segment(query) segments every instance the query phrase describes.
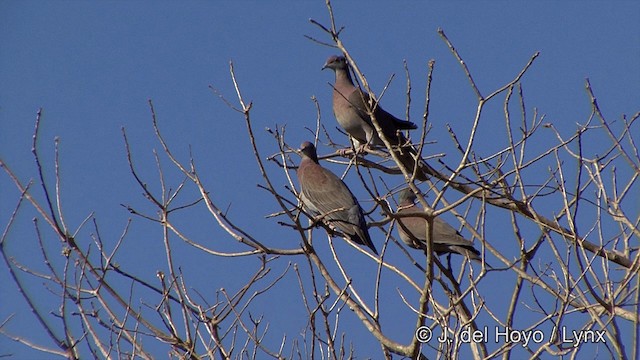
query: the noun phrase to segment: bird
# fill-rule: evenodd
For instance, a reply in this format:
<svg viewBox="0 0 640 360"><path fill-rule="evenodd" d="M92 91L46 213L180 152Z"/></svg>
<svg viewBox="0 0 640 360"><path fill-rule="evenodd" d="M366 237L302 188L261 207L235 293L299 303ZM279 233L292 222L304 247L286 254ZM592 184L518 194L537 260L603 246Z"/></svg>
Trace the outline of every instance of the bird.
<svg viewBox="0 0 640 360"><path fill-rule="evenodd" d="M480 252L474 248L473 243L465 238L453 227L439 217L435 217L433 220L434 227L433 232L433 247L436 254L441 255L447 253L456 253L464 256L472 260L481 261ZM398 232L401 240L407 245L413 248L426 250L426 243L428 228L428 223L426 219L422 217L402 217L397 219L398 223ZM414 204L416 196L410 188L405 188L400 192L397 214L416 213L423 211Z"/></svg>
<svg viewBox="0 0 640 360"><path fill-rule="evenodd" d="M327 59L322 69L332 69L335 74L335 83L333 87L333 112L339 125L353 138L359 143L360 150L367 146L385 146L380 138L367 111L370 106L370 95L354 85L346 58L342 56L333 55ZM415 123L399 119L386 111L378 104L376 104L373 113L385 136L393 146L403 146L402 151L398 154L403 165L412 173L415 167L417 152L412 146L405 146L407 140L400 131L418 129ZM417 179L423 181L428 179L421 168L416 174Z"/></svg>
<svg viewBox="0 0 640 360"><path fill-rule="evenodd" d="M315 146L310 142L304 141L298 151L302 158L297 170L297 176L301 188L300 197L304 206L312 215L321 216L323 222L346 235L348 239L358 244L367 246L378 256L378 252L371 239L364 216L364 212L357 199L343 181L336 175L319 164Z"/></svg>

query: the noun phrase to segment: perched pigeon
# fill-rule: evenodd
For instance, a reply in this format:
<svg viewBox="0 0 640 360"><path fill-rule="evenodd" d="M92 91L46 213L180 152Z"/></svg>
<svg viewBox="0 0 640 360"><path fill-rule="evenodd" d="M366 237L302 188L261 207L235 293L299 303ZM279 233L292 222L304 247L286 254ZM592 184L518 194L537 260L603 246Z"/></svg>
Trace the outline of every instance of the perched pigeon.
<svg viewBox="0 0 640 360"><path fill-rule="evenodd" d="M311 142L305 142L301 144L300 152L302 159L297 171L297 175L301 188L301 199L306 209L313 214L322 216L323 221L330 226L339 230L355 243L368 246L377 255L378 253L370 238L362 209L357 200L341 179L333 173L319 165L315 147Z"/></svg>
<svg viewBox="0 0 640 360"><path fill-rule="evenodd" d="M460 254L474 260L480 261L480 252L475 249L472 242L462 237L459 232L439 217L433 219L434 228L433 233L433 241L434 251L439 255L446 253L455 253ZM426 219L421 217L404 217L398 219L398 230L401 240L410 247L425 250L428 227L428 223ZM399 201L398 214L422 212L414 203L416 196L411 189L407 188L400 192ZM408 230L419 243L417 243L407 232Z"/></svg>
<svg viewBox="0 0 640 360"><path fill-rule="evenodd" d="M335 70L335 82L333 94L333 108L334 114L340 126L361 145L380 146L384 145L377 132L367 111L367 107L369 107L370 95L354 86L345 56L333 56L328 58L323 67ZM399 130L405 130L418 129L414 123L399 119L384 110L378 103L374 110L374 115L386 138L395 146L406 144L406 139ZM415 166L416 150L410 146L405 146L400 154L400 160L411 173ZM418 171L415 176L419 180L426 180L426 176L422 171Z"/></svg>

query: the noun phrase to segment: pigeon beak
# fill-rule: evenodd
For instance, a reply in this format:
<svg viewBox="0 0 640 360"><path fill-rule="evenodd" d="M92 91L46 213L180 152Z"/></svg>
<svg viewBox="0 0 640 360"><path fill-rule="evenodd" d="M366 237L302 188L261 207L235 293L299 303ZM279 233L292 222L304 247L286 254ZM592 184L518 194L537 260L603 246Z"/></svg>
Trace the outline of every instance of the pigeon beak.
<svg viewBox="0 0 640 360"><path fill-rule="evenodd" d="M322 66L321 71L327 68L328 68L328 63L326 63Z"/></svg>

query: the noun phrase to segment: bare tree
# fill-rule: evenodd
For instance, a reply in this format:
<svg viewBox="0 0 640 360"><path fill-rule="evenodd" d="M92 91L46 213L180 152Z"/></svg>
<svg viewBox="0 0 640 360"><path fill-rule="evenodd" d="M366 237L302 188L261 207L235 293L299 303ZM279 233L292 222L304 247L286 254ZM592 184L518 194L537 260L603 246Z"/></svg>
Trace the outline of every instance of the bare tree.
<svg viewBox="0 0 640 360"><path fill-rule="evenodd" d="M17 319L5 319L0 334L42 352L73 359L90 356L104 358L154 358L161 347L177 358L355 358L362 343L341 326L342 317L355 317L380 345L381 357L454 358L466 354L478 358L566 355L581 358L596 353L623 359L639 358L640 282L638 182L640 167L637 142L639 112L613 121L602 114L589 80L585 86L592 114L571 134L564 134L526 105L522 81L539 54L535 52L513 80L490 92L479 88L469 68L442 29L438 33L462 68L477 99L477 111L463 138L453 127L447 128L458 153L448 155L449 163L440 156L420 156L415 162L428 173L430 179L420 184L398 158L393 145L386 139L373 110L384 93L376 95L340 37L329 2L330 25L311 20L330 40L309 39L339 50L348 59L360 87L373 95L368 111L385 148L357 150L328 135L319 108L314 136L323 162L342 164L345 172L352 172L373 201L367 211L369 230L385 242L379 258L353 245L369 261L371 271L357 271L332 243L336 232L302 210L294 177L298 160L286 138L286 126L267 129L277 151L267 156L257 144L251 114L252 104L244 98L232 64L229 72L236 91L235 101L210 88L246 122L248 139L266 190L280 210L268 215L276 226L286 227L298 245L282 248L272 246L268 233L255 238L214 201L198 173L197 155L182 163L164 138L151 101L151 120L162 151L154 153L161 189L154 193L137 169L127 133L122 131L130 172L152 210L141 210L141 205L123 205L132 215L115 244L102 238L97 218L92 213L77 226L68 223L61 206L59 151L56 141L53 180L48 177L39 148L40 111L36 119L32 148L37 179L26 182L16 176L6 161L0 163L17 190L15 210L6 221L0 244L2 256L28 307L56 347L47 347L27 337L12 334L6 326ZM482 250L481 264L407 250L396 238L395 193L404 186L416 191L423 206L437 209L419 214L432 223L434 218L448 212L455 215L463 232L470 235ZM235 289L220 288L212 298L192 286L180 267L187 259L176 256L176 246L190 247L212 258L233 258L241 266L241 259L256 259L254 273ZM158 271L154 280L118 265L119 249L129 238L129 227L136 221L148 221L162 230L167 272ZM301 334L283 334L269 326L269 313L257 315L250 310L257 298L270 298L289 272L296 277L308 324ZM37 269L24 265L6 250L21 209L27 207L35 209L33 243L46 267ZM228 234L241 250L232 252L194 238L174 219L177 214L203 214ZM504 127L494 139L500 150L484 155L476 146L486 104L502 102ZM429 111L432 77L437 74L435 61L428 62L424 108L420 133L414 135L413 144L422 155L432 125ZM497 242L486 236L495 220L511 224L512 233ZM48 299L46 306L30 293L26 277L41 280ZM387 327L392 321L414 330L409 337L399 337ZM328 240L331 254L319 254L312 244ZM495 302L495 292L510 300L506 308ZM407 65L407 114L411 103L409 71ZM284 270L273 275L273 263L285 263ZM533 142L545 144L542 152L531 151ZM405 179L402 185L390 185L390 177ZM286 186L273 180L277 174L288 180ZM62 260L50 250L60 245ZM281 341L267 341L267 334L275 334ZM430 192L429 203L421 192Z"/></svg>

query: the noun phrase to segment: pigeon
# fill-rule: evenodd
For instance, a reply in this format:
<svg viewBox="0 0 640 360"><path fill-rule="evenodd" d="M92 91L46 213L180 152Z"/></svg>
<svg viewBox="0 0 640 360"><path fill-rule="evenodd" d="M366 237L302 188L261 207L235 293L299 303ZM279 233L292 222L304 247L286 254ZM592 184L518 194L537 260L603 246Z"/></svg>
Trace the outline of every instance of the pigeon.
<svg viewBox="0 0 640 360"><path fill-rule="evenodd" d="M374 126L371 118L368 114L367 109L370 105L370 95L354 86L346 58L334 55L328 58L322 69L328 68L335 71L335 84L333 88L333 111L339 125L353 138L359 143L360 147L368 146L384 146ZM416 125L412 122L399 119L386 111L377 103L374 110L374 115L384 134L393 146L403 146L402 152L398 154L403 164L411 174L415 166L415 158L418 152L411 146L405 146L407 141L400 131L417 129ZM426 176L422 170L416 172L416 178L422 181L426 180Z"/></svg>
<svg viewBox="0 0 640 360"><path fill-rule="evenodd" d="M470 259L480 261L480 252L474 248L473 243L461 236L459 232L439 217L435 217L433 220L434 227L433 232L433 243L434 251L439 255L447 253L456 253L464 256ZM426 243L428 228L428 223L426 219L421 217L403 217L397 219L399 236L404 243L413 248L426 250ZM416 196L411 189L407 188L400 192L399 201L398 214L409 213L415 213L423 211L414 204Z"/></svg>
<svg viewBox="0 0 640 360"><path fill-rule="evenodd" d="M332 172L324 168L319 164L315 146L309 142L303 142L299 151L302 158L297 171L297 175L301 189L301 200L305 208L314 215L321 216L323 221L332 228L337 229L346 235L348 239L358 244L368 246L377 256L378 253L370 237L362 208L353 194L342 180Z"/></svg>

